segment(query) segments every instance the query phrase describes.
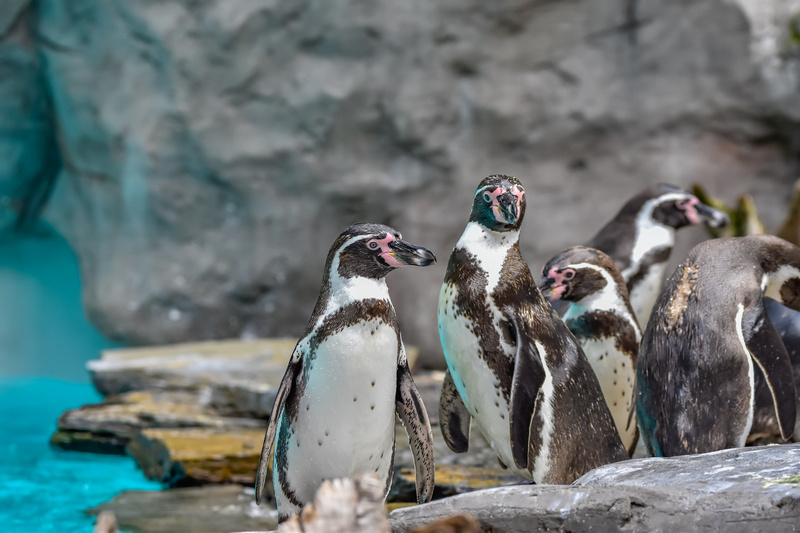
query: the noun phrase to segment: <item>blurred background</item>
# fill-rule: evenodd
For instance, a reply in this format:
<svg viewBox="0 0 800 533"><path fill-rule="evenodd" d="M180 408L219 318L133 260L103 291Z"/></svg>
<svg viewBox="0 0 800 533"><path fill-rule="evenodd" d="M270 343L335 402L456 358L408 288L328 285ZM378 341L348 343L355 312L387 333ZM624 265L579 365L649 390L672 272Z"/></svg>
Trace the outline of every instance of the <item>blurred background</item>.
<svg viewBox="0 0 800 533"><path fill-rule="evenodd" d="M768 231L774 230L786 214L794 181L800 176L800 0L457 0L429 1L191 0L4 0L0 12L0 375L32 374L87 381L84 363L105 347L170 343L191 340L299 335L317 298L325 256L334 238L353 221L376 221L394 226L411 242L432 248L440 260L434 268L402 270L388 277L406 343L421 347L421 364L433 368L443 363L435 322L438 291L450 252L466 222L475 186L488 173L517 175L529 192L522 251L534 271L561 248L586 241L632 195L650 183L699 184L729 203L749 192ZM680 232L674 262L707 235L699 228Z"/></svg>

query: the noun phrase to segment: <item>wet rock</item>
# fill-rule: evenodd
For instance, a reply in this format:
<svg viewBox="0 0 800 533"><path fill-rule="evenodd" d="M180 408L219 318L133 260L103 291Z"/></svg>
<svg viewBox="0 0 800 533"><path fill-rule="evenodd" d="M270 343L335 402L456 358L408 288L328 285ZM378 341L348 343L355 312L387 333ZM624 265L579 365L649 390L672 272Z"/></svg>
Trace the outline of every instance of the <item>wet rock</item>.
<svg viewBox="0 0 800 533"><path fill-rule="evenodd" d="M278 528L278 533L390 533L383 501L383 484L375 474L358 475L353 479L340 479L324 482L315 495L313 503L305 506L300 514L292 517Z"/></svg>
<svg viewBox="0 0 800 533"><path fill-rule="evenodd" d="M68 450L100 453L123 454L126 444L143 429L152 428L214 428L220 430L225 428L234 433L248 429L266 428L266 422L258 419L220 416L212 409L202 405L198 394L178 391L137 391L110 397L98 404L87 405L64 412L59 418L57 425L58 429L51 440L52 444Z"/></svg>
<svg viewBox="0 0 800 533"><path fill-rule="evenodd" d="M786 445L723 451L710 454L662 459L638 459L607 465L587 474L571 486L539 485L519 485L477 491L422 505L395 510L388 516L393 532L407 531L440 518L463 512L475 517L484 529L507 532L551 531L570 531L576 533L592 531L626 531L781 532L795 531L800 519L800 484L792 482L800 472L800 445Z"/></svg>
<svg viewBox="0 0 800 533"><path fill-rule="evenodd" d="M233 485L220 485L155 491L125 491L112 500L87 511L95 516L104 511L114 512L121 529L141 533L170 533L181 532L204 533L228 533L250 531L267 531L277 528L277 513L273 507L255 505L254 489Z"/></svg>

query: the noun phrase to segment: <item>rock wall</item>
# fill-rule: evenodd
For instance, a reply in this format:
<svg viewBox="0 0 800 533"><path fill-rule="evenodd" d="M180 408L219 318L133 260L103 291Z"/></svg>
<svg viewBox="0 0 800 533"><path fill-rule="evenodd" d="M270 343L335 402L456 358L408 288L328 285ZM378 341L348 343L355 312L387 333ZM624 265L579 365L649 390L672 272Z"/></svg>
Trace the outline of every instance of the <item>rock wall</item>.
<svg viewBox="0 0 800 533"><path fill-rule="evenodd" d="M299 335L314 305L326 253L335 236L353 221L371 220L396 226L409 241L431 247L439 257L438 266L394 272L389 281L406 342L420 345L427 364L441 363L436 324L436 303L448 256L465 224L475 185L488 173L513 173L527 186L528 204L522 251L535 271L560 248L584 241L634 192L652 182L700 183L727 201L750 191L768 227L778 225L800 167L800 58L796 18L782 21L749 0L675 0L445 1L175 0L40 0L25 8L24 18L44 74L26 83L50 91L62 168L45 215L67 238L81 258L85 303L91 319L110 337L134 344L242 336ZM704 235L698 231L681 237L680 255ZM758 46L768 27L774 47ZM7 160L0 162L0 176L9 175ZM783 0L762 3L789 9ZM12 86L3 76L0 91Z"/></svg>

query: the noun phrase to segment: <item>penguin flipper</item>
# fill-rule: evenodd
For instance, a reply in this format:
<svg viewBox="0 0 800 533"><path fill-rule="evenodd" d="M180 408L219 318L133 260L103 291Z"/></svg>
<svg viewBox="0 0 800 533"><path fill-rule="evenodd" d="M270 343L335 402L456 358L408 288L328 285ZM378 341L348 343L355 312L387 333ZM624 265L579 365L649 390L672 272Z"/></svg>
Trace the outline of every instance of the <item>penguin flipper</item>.
<svg viewBox="0 0 800 533"><path fill-rule="evenodd" d="M439 414L440 426L447 446L455 453L463 453L468 451L471 417L458 392L449 370L446 370L443 382L439 405Z"/></svg>
<svg viewBox="0 0 800 533"><path fill-rule="evenodd" d="M301 370L302 366L302 357L293 357L289 363L279 386L269 420L258 466L255 488L256 503L260 505L267 479L267 474L271 450L273 446L278 426L278 422L284 408L286 401L292 390L295 379Z"/></svg>
<svg viewBox="0 0 800 533"><path fill-rule="evenodd" d="M517 351L515 359L511 388L509 410L510 440L513 458L517 468L531 470L529 463L529 456L535 457L536 453L529 449L531 444L531 426L539 392L546 376L537 348L531 341L530 336L522 333L520 329L520 322L513 313L506 313L510 318L515 330Z"/></svg>
<svg viewBox="0 0 800 533"><path fill-rule="evenodd" d="M764 376L772 397L782 438L787 441L792 435L794 429L797 405L797 399L791 363L787 350L775 328L767 315L763 302L754 311L746 314L743 321L750 325L749 329L750 337L745 339L745 344L754 361L758 364Z"/></svg>
<svg viewBox="0 0 800 533"><path fill-rule="evenodd" d="M413 454L416 478L416 488L418 503L424 503L431 500L434 488L434 471L433 440L430 424L426 410L412 377L406 360L403 356L397 367L397 385L395 403L397 413L404 426L409 437L409 443Z"/></svg>

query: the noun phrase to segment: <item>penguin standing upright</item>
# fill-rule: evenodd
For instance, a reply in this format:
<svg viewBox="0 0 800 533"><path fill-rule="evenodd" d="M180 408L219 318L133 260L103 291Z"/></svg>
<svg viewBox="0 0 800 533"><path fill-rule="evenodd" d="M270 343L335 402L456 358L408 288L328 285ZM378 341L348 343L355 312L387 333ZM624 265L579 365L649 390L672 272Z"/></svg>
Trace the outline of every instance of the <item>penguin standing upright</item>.
<svg viewBox="0 0 800 533"><path fill-rule="evenodd" d="M560 300L569 302L570 306L563 317L565 324L578 340L599 380L606 401L625 448L632 454L637 442L638 434L636 423L630 417L633 405L635 376L635 362L641 340L641 333L628 300L627 288L613 260L601 251L581 246L575 246L562 251L549 261L543 269L539 287L545 297L552 301Z"/></svg>
<svg viewBox="0 0 800 533"><path fill-rule="evenodd" d="M791 435L795 423L796 395L789 356L765 310L764 294L793 309L800 310L800 249L775 236L757 235L746 237L716 239L704 242L695 247L668 280L653 309L653 313L644 333L637 362L637 389L636 410L642 439L650 455L667 456L699 453L744 446L753 422L756 366L760 368L768 383L783 439Z"/></svg>
<svg viewBox="0 0 800 533"><path fill-rule="evenodd" d="M439 299L438 318L440 338L448 368L444 381L440 402L440 422L447 445L458 453L468 449L471 418L505 465L516 474L539 483L569 483L592 468L627 458L596 377L578 343L539 291L519 250L519 232L526 205L523 187L515 177L494 174L481 181L474 196L469 221L450 258Z"/></svg>
<svg viewBox="0 0 800 533"><path fill-rule="evenodd" d="M660 291L669 257L675 240L675 230L689 225L704 224L715 228L727 225L730 219L725 213L700 202L697 197L675 186L664 184L657 184L647 188L629 200L614 217L587 242L586 246L601 250L612 258L617 265L627 285L631 306L640 325L645 326L649 318L651 309Z"/></svg>
<svg viewBox="0 0 800 533"><path fill-rule="evenodd" d="M279 388L266 433L257 475L256 500L260 503L265 485L270 451L274 442L273 480L280 521L300 511L304 504L313 500L314 494L324 480L374 471L384 480L387 494L391 484L395 439L395 412L399 416L408 432L416 469L417 496L420 503L430 500L434 484L432 435L427 414L410 373L395 314L384 278L393 269L410 265L425 266L435 262L433 252L405 242L397 231L387 226L376 224L357 224L350 227L335 240L327 257L320 295L308 325L295 348Z"/></svg>

